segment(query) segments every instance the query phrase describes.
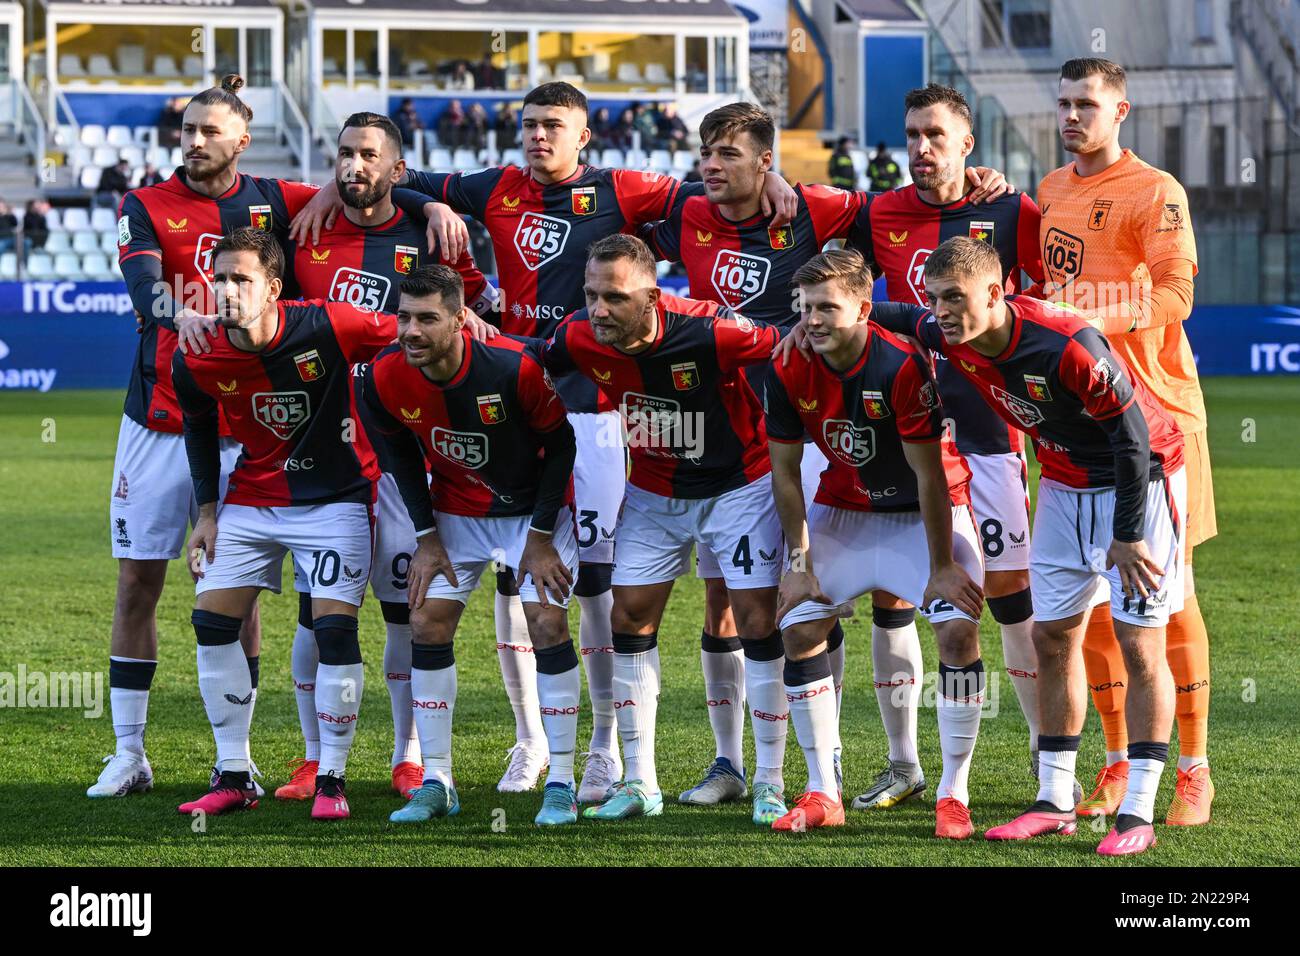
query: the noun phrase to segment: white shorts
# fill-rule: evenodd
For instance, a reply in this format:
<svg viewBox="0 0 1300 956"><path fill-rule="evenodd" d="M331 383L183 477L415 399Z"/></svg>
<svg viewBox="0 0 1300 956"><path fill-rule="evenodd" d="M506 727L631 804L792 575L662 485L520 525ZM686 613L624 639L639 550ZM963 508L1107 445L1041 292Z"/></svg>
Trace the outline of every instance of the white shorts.
<svg viewBox="0 0 1300 956"><path fill-rule="evenodd" d="M613 560L615 528L626 485L627 461L621 418L617 410L599 413L568 413L567 417L575 433L577 451L574 469L574 486L577 520L577 541L581 563L610 564Z"/></svg>
<svg viewBox="0 0 1300 956"><path fill-rule="evenodd" d="M198 513L183 435L148 430L123 414L119 431L110 501L110 537L113 557L139 560L174 559L180 556L185 546L188 528L197 518ZM219 495L224 496L228 478L239 457L242 445L230 438L221 438L221 470Z"/></svg>
<svg viewBox="0 0 1300 956"><path fill-rule="evenodd" d="M803 447L803 454L801 462L801 483L806 507L810 507L818 490L822 473L829 464L828 460L819 447L813 442L806 442ZM703 579L717 579L723 576L716 556L709 549L697 546L696 565L696 577Z"/></svg>
<svg viewBox="0 0 1300 956"><path fill-rule="evenodd" d="M1153 560L1164 568L1160 590L1144 600L1124 595L1117 568L1106 569L1106 555L1113 538L1114 489L1079 490L1048 479L1041 479L1034 522L1030 571L1035 620L1059 620L1079 614L1094 604L1099 578L1108 584L1112 618L1137 626L1163 627L1171 614L1182 610L1184 554L1182 540L1186 511L1186 472L1181 468L1164 480L1148 483L1144 539Z"/></svg>
<svg viewBox="0 0 1300 956"><path fill-rule="evenodd" d="M774 507L770 473L744 486L709 499L672 499L628 485L618 527L612 584L625 586L644 585L673 581L687 570L692 543L696 545L701 555L707 552L724 555L721 572L728 589L748 589L778 586L784 551L784 538Z"/></svg>
<svg viewBox="0 0 1300 956"><path fill-rule="evenodd" d="M782 629L804 622L834 617L842 604L874 590L884 590L916 605L931 624L960 619L977 623L972 617L939 600L927 608L922 602L930 574L929 550L923 520L919 512L862 512L814 503L809 512L810 547L817 579L831 603L804 602L791 609L778 623ZM952 507L953 557L978 584L984 579L978 538L968 506L963 505Z"/></svg>
<svg viewBox="0 0 1300 956"><path fill-rule="evenodd" d="M1030 515L1026 459L1019 453L964 456L971 471L970 493L972 510L980 535L985 571L1012 571L1028 569L1030 553L1029 533Z"/></svg>
<svg viewBox="0 0 1300 956"><path fill-rule="evenodd" d="M457 601L465 605L489 565L517 569L526 543L531 516L493 517L472 517L435 512L439 538L452 564L458 584L453 587L443 574L436 575L426 591L426 597ZM558 514L552 541L560 557L576 580L579 557L572 509L564 506ZM540 603L536 587L530 574L518 583L521 600L526 603ZM567 607L568 599L548 590L547 602Z"/></svg>
<svg viewBox="0 0 1300 956"><path fill-rule="evenodd" d="M371 515L369 505L353 502L336 502L322 505L259 507L226 504L218 508L217 517L218 532L213 563L203 565L204 576L197 581L196 593L219 589L254 586L280 593L281 572L285 551L292 551L296 578L300 573L308 582L312 598L334 599L360 607L370 572L372 548Z"/></svg>

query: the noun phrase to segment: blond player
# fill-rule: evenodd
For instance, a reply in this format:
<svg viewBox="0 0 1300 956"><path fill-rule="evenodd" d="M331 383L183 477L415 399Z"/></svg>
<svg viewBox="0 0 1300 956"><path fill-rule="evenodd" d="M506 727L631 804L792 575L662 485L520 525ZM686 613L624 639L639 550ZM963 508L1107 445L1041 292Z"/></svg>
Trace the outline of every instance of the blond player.
<svg viewBox="0 0 1300 956"><path fill-rule="evenodd" d="M1180 754L1176 790L1165 822L1171 826L1208 823L1213 792L1206 755L1210 673L1207 632L1194 593L1191 548L1217 534L1206 432L1206 414L1194 359L1182 325L1192 307L1196 252L1185 191L1173 176L1153 167L1119 145L1120 128L1129 111L1124 68L1106 59L1081 58L1068 61L1061 68L1057 111L1062 143L1075 161L1048 174L1039 186L1040 233L1048 299L1067 302L1086 312L1130 370L1170 412L1184 434L1187 482L1185 605L1168 621L1166 656L1175 681ZM1084 645L1087 678L1106 733L1107 759L1092 796L1078 805L1080 815L1114 815L1125 795L1129 770L1123 696L1128 676L1105 603L1094 608Z"/></svg>

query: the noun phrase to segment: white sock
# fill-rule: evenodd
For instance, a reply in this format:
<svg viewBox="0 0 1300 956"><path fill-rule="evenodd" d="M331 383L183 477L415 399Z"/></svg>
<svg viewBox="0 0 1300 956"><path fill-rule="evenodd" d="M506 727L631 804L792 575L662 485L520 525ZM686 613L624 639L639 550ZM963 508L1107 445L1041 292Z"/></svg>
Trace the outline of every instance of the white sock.
<svg viewBox="0 0 1300 956"><path fill-rule="evenodd" d="M755 744L755 768L754 783L768 783L784 788L782 772L789 718L789 707L783 681L784 657L780 656L770 660L756 660L746 654L744 661L746 701L751 714L751 723ZM766 639L759 642L748 642L759 644L766 643Z"/></svg>
<svg viewBox="0 0 1300 956"><path fill-rule="evenodd" d="M386 639L383 664L390 702L394 733L394 746L391 762L392 768L403 762L420 763L421 759L419 739L415 732L411 701L411 630L409 624L386 622Z"/></svg>
<svg viewBox="0 0 1300 956"><path fill-rule="evenodd" d="M304 742L304 758L309 761L318 761L320 756L320 735L315 703L315 685L319 654L314 632L300 623L296 629L291 652L291 669L300 726Z"/></svg>
<svg viewBox="0 0 1300 956"><path fill-rule="evenodd" d="M1106 751L1106 766L1109 767L1121 762L1126 762L1128 758L1127 748L1119 751Z"/></svg>
<svg viewBox="0 0 1300 956"><path fill-rule="evenodd" d="M647 651L614 655L613 685L616 719L624 754L626 780L641 780L648 792L659 792L654 752L657 705L660 685L657 646Z"/></svg>
<svg viewBox="0 0 1300 956"><path fill-rule="evenodd" d="M531 750L540 750L546 737L539 708L536 662L521 599L518 595L509 596L495 593L495 620L497 640L497 654L507 695L514 714L516 743L527 745Z"/></svg>
<svg viewBox="0 0 1300 956"><path fill-rule="evenodd" d="M702 638L701 661L709 719L715 742L715 756L727 759L738 772L743 773L743 736L745 663L739 640L735 638L718 638L705 634Z"/></svg>
<svg viewBox="0 0 1300 956"><path fill-rule="evenodd" d="M1073 809L1073 792L1077 754L1077 750L1052 751L1042 750L1039 755L1039 790L1036 800L1050 803L1059 810L1066 811Z"/></svg>
<svg viewBox="0 0 1300 956"><path fill-rule="evenodd" d="M250 707L252 696L251 679L243 650L236 639L233 643L216 645L197 644L197 662L200 691L213 732L217 753L217 770L222 771L249 771L248 749L251 718Z"/></svg>
<svg viewBox="0 0 1300 956"><path fill-rule="evenodd" d="M1005 666L1028 728L1031 750L1036 749L1039 732L1037 659L1031 636L1033 618L1016 623L1000 625Z"/></svg>
<svg viewBox="0 0 1300 956"><path fill-rule="evenodd" d="M158 661L110 655L110 707L112 724L116 738L116 753L133 755L144 757L144 735L147 723L149 689ZM115 674L120 676L121 682L138 685L134 687L112 686Z"/></svg>
<svg viewBox="0 0 1300 956"><path fill-rule="evenodd" d="M439 781L449 788L453 785L452 774L452 724L457 691L457 674L451 645L414 645L411 686L414 720L422 752L425 781Z"/></svg>
<svg viewBox="0 0 1300 956"><path fill-rule="evenodd" d="M540 702L541 719L544 726L549 753L549 766L546 783L574 785L574 763L579 705L581 693L581 676L577 656L570 641L558 646L538 651L538 672L537 679Z"/></svg>
<svg viewBox="0 0 1300 956"><path fill-rule="evenodd" d="M1208 760L1206 756L1180 756L1178 760L1178 769L1183 772L1188 772L1197 767L1203 766L1209 768Z"/></svg>
<svg viewBox="0 0 1300 956"><path fill-rule="evenodd" d="M596 595L578 597L580 612L579 641L587 682L592 714L592 733L589 746L590 751L617 754L615 735L616 724L613 703L613 669L614 659L611 627L612 589Z"/></svg>
<svg viewBox="0 0 1300 956"><path fill-rule="evenodd" d="M889 760L919 765L917 741L917 717L923 669L919 638L914 621L901 628L883 628L872 623L872 652L874 680L878 704L889 743Z"/></svg>
<svg viewBox="0 0 1300 956"><path fill-rule="evenodd" d="M788 700L790 718L795 728L797 739L804 753L809 775L807 790L823 793L835 799L839 799L834 770L834 746L839 740L838 721L833 690L834 685L827 654L822 654L800 662L784 661L784 688Z"/></svg>
<svg viewBox="0 0 1300 956"><path fill-rule="evenodd" d="M1117 812L1117 816L1125 814L1135 816L1148 823L1153 822L1155 801L1160 781L1166 762L1162 760L1146 758L1133 758L1130 762L1126 794Z"/></svg>
<svg viewBox="0 0 1300 956"><path fill-rule="evenodd" d="M950 797L969 807L968 777L978 733L983 701L984 677L982 662L978 661L960 668L949 668L940 664L940 692L936 698L937 718L943 762L941 779L936 795L938 799Z"/></svg>
<svg viewBox="0 0 1300 956"><path fill-rule="evenodd" d="M364 684L364 668L361 663L329 665L321 663L317 668L315 696L320 737L320 759L318 775L331 774L339 778L345 775L347 761L355 735L357 717Z"/></svg>

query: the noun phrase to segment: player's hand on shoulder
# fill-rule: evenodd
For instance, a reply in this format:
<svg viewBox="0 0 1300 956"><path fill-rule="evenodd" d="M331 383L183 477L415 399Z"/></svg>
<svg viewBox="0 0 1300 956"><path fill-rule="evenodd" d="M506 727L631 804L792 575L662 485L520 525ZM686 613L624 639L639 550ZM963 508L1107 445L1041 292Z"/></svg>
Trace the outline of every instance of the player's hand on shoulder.
<svg viewBox="0 0 1300 956"><path fill-rule="evenodd" d="M945 602L976 620L981 616L984 597L982 587L972 579L962 566L954 561L935 569L932 573L924 593L923 603L927 607L937 600Z"/></svg>
<svg viewBox="0 0 1300 956"><path fill-rule="evenodd" d="M761 211L763 215L773 217L771 225L777 227L785 225L793 221L798 213L798 195L790 184L779 174L770 171L765 174L764 188L761 199Z"/></svg>
<svg viewBox="0 0 1300 956"><path fill-rule="evenodd" d="M1015 191L1015 187L1006 180L1002 172L988 167L979 166L966 169L967 177L974 187L968 197L972 205L996 199Z"/></svg>
<svg viewBox="0 0 1300 956"><path fill-rule="evenodd" d="M500 334L498 329L475 314L471 312L465 323L465 327L475 341L484 342L490 341Z"/></svg>
<svg viewBox="0 0 1300 956"><path fill-rule="evenodd" d="M800 604L809 601L830 605L831 600L822 590L815 574L809 571L790 570L783 575L778 591L778 603L776 614L778 619Z"/></svg>
<svg viewBox="0 0 1300 956"><path fill-rule="evenodd" d="M1153 560L1144 540L1129 542L1113 540L1106 554L1107 568L1117 567L1124 592L1140 598L1146 598L1160 589L1164 569Z"/></svg>
<svg viewBox="0 0 1300 956"><path fill-rule="evenodd" d="M788 364L790 356L796 349L807 358L811 358L812 352L807 343L806 328L802 318L781 339L773 349L771 356L773 362L780 361L782 367Z"/></svg>
<svg viewBox="0 0 1300 956"><path fill-rule="evenodd" d="M439 573L455 588L459 585L454 569L436 530L417 538L416 550L412 557L408 570L408 605L412 610L422 607L428 587Z"/></svg>
<svg viewBox="0 0 1300 956"><path fill-rule="evenodd" d="M189 569L192 577L196 582L204 576L203 568L207 564L211 564L215 557L215 543L217 536L217 525L215 517L200 515L195 523L188 541L187 550L189 558Z"/></svg>
<svg viewBox="0 0 1300 956"><path fill-rule="evenodd" d="M550 535L530 529L520 561L516 580L523 581L526 575L531 577L542 607L549 607L547 592L551 592L561 599L567 599L573 582L573 575L554 546Z"/></svg>
<svg viewBox="0 0 1300 956"><path fill-rule="evenodd" d="M289 239L299 243L309 242L313 247L318 244L322 227L327 231L332 228L343 205L338 193L336 182L330 181L321 187L310 200L290 222Z"/></svg>
<svg viewBox="0 0 1300 956"><path fill-rule="evenodd" d="M220 323L216 316L203 315L194 310L186 308L179 311L173 319L181 351L185 354L211 353L209 338L216 336Z"/></svg>
<svg viewBox="0 0 1300 956"><path fill-rule="evenodd" d="M422 208L429 223L427 228L428 250L431 255L437 249L441 249L442 261L447 264L455 264L469 247L469 230L463 219L449 206L443 203L429 202Z"/></svg>

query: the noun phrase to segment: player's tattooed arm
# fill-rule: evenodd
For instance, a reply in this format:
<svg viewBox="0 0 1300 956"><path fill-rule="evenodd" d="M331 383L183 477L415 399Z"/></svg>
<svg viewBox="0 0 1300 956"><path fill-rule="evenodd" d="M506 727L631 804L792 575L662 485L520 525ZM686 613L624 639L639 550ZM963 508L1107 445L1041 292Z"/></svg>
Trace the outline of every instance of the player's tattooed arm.
<svg viewBox="0 0 1300 956"><path fill-rule="evenodd" d="M952 544L952 509L947 480L943 465L940 442L904 442L902 444L905 458L917 477L919 505L926 534L930 558L930 578L924 593L924 603L928 605L939 598L978 621L982 612L983 590L954 558Z"/></svg>
<svg viewBox="0 0 1300 956"><path fill-rule="evenodd" d="M799 604L810 600L829 605L830 599L823 593L813 568L800 470L803 451L803 442L786 442L769 440L769 449L772 465L772 483L774 503L784 534L787 547L789 568L782 577L778 592L778 606L776 612L778 619Z"/></svg>

